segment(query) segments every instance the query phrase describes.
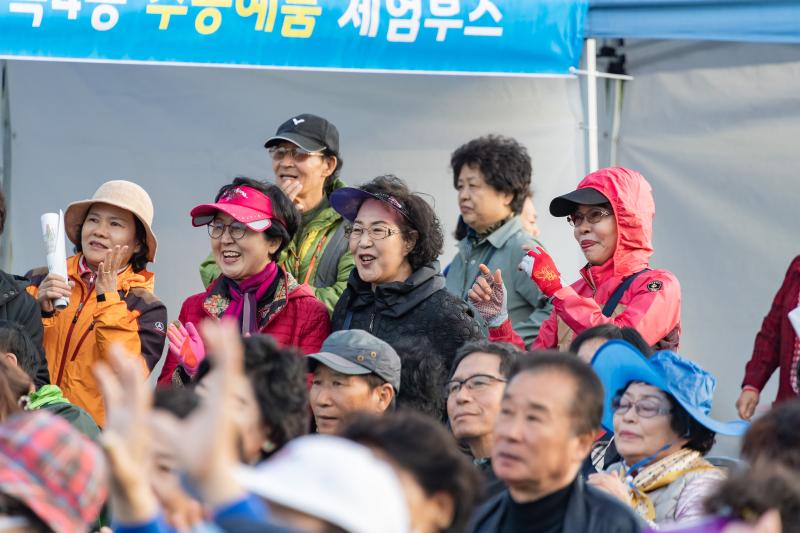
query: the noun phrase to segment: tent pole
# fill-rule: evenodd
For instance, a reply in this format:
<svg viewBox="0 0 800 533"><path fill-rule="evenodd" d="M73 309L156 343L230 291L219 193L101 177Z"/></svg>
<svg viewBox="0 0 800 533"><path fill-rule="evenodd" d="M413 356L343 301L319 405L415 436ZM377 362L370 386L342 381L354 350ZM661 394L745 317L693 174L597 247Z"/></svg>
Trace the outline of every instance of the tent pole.
<svg viewBox="0 0 800 533"><path fill-rule="evenodd" d="M0 187L5 198L6 218L0 242L0 268L7 272L11 270L12 257L10 212L12 204L10 194L11 190L11 149L12 135L10 123L10 103L7 61L3 60L0 64L0 141L2 147L0 153Z"/></svg>
<svg viewBox="0 0 800 533"><path fill-rule="evenodd" d="M587 95L587 120L588 142L588 173L593 172L599 168L599 157L598 134L597 79L596 48L596 39L586 39Z"/></svg>

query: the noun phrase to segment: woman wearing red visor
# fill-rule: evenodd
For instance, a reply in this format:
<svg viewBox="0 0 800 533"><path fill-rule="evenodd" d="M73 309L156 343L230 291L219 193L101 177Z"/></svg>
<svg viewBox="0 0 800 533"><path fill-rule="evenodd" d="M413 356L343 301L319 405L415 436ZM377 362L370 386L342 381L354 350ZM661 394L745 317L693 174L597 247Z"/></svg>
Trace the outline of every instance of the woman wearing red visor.
<svg viewBox="0 0 800 533"><path fill-rule="evenodd" d="M238 178L221 188L214 203L198 205L191 212L193 227L207 226L213 256L222 274L204 292L191 296L183 302L179 317L180 324L171 324L167 330L171 348L158 383L169 383L179 363L191 377L206 353L195 325L207 318L233 317L239 321L243 335L262 333L272 335L281 345L297 347L305 353L317 353L330 330L329 318L325 305L315 298L313 291L308 285L300 284L274 261L299 229L300 215L287 197L277 186L247 178Z"/></svg>

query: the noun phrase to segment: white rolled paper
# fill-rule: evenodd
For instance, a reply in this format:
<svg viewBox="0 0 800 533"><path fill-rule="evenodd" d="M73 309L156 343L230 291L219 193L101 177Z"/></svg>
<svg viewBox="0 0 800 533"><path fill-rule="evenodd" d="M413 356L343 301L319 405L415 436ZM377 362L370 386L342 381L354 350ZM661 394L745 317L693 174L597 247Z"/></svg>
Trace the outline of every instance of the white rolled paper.
<svg viewBox="0 0 800 533"><path fill-rule="evenodd" d="M46 213L41 216L42 233L45 246L48 270L63 277L66 282L68 278L66 259L66 252L64 222L63 213L60 209L58 213ZM60 298L53 301L55 308L60 310L66 308L70 302L66 299Z"/></svg>

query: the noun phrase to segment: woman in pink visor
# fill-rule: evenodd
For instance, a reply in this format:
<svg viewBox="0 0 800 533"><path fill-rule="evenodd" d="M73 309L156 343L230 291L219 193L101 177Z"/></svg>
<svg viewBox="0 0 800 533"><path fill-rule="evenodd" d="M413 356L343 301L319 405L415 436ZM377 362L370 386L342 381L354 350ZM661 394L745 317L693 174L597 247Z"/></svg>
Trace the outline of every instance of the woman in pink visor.
<svg viewBox="0 0 800 533"><path fill-rule="evenodd" d="M206 226L209 234L212 254L222 273L204 292L191 296L184 301L179 316L179 323L170 325L167 332L170 343L170 350L158 383L170 383L179 364L192 377L206 353L196 327L203 319L229 317L239 320L243 336L260 333L272 335L280 345L297 347L304 353L317 353L330 330L329 318L325 305L314 297L313 288L299 283L277 263L276 259L293 238L300 224L300 216L290 200L276 185L241 177L220 189L214 203L198 205L191 212L193 227Z"/></svg>

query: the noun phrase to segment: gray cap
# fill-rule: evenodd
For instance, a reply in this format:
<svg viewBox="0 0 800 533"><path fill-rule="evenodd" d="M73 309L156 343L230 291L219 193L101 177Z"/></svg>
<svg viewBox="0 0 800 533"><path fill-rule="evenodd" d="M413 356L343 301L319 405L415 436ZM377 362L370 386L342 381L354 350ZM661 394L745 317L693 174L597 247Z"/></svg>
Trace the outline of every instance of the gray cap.
<svg viewBox="0 0 800 533"><path fill-rule="evenodd" d="M324 342L319 353L307 354L307 358L321 363L335 371L347 375L363 375L374 373L394 387L396 393L400 390L401 370L401 361L395 350L387 343L382 340L363 330L354 329L334 332Z"/></svg>

